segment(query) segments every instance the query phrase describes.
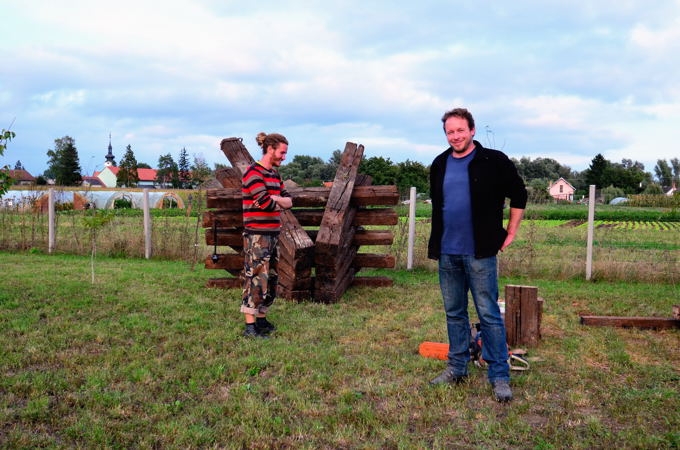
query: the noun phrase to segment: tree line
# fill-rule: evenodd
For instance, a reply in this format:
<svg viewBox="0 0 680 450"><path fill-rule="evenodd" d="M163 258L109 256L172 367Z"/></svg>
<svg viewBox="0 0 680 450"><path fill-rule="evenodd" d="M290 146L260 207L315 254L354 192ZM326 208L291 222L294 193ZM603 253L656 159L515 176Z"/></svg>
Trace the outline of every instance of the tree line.
<svg viewBox="0 0 680 450"><path fill-rule="evenodd" d="M194 155L193 163L190 162L186 148L181 148L177 163L169 152L160 156L157 163L155 184L162 188L192 189L211 178L213 173L203 157ZM82 169L80 165L78 153L74 139L68 136L55 139L54 149L47 150L48 162L48 168L37 179L37 184L47 184L47 180L54 180L55 185L64 186L80 186L83 181ZM139 184L138 169L152 168L149 164L137 161L131 145L127 145L126 150L118 166L117 187L135 187Z"/></svg>
<svg viewBox="0 0 680 450"><path fill-rule="evenodd" d="M575 188L575 198L586 196L590 184L609 191L609 197L642 194L661 194L680 182L680 162L679 158L657 160L653 173L645 171L643 163L624 158L620 163L609 161L599 153L592 160L588 168L579 173L551 158L512 158L529 191L530 201L536 203L551 201L548 191L549 185L562 177ZM419 162L408 160L396 163L382 156L364 157L359 167L359 173L370 176L374 185L396 185L404 197L413 186L423 196L429 196L429 167ZM194 155L192 163L189 159L186 148L181 148L176 162L170 153L160 155L157 163L155 183L161 188L191 189L212 178L214 174L203 157ZM74 138L66 136L55 140L54 149L47 150L48 168L37 180L37 184L47 184L47 179L54 180L55 184L63 186L79 186L83 179ZM282 178L291 180L302 186L321 186L324 182L333 180L342 156L341 150L335 150L327 161L315 156L298 155L279 169ZM137 162L131 145L127 145L126 150L118 166L117 183L119 187L136 187L139 181L137 168L152 168L146 163ZM3 130L4 143L12 137ZM214 171L227 166L217 163Z"/></svg>

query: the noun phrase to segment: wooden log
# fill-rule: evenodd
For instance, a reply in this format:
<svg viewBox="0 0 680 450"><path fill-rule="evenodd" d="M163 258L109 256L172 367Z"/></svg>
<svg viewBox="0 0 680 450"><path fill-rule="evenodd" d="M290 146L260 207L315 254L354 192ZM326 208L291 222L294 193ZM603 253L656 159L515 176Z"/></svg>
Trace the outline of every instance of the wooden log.
<svg viewBox="0 0 680 450"><path fill-rule="evenodd" d="M388 230L369 230L359 229L355 232L353 244L358 246L365 245L391 245L394 239L394 235L392 231Z"/></svg>
<svg viewBox="0 0 680 450"><path fill-rule="evenodd" d="M521 345L533 346L537 345L540 338L540 322L542 315L542 309L543 301L538 299L536 287L530 286L507 285L505 289L505 316L506 334L508 345L512 346Z"/></svg>
<svg viewBox="0 0 680 450"><path fill-rule="evenodd" d="M350 194L350 201L353 206L362 207L393 206L398 204L399 198L397 186L387 185L370 186L360 185L355 182L354 187ZM324 208L328 202L332 188L324 187L292 187L294 188L286 188L291 195L295 207L310 208L319 207ZM221 207L219 202L233 202L235 198L240 198L241 194L241 188L226 188L222 189L208 189L206 193L209 203L208 207L213 208L227 208L222 206Z"/></svg>
<svg viewBox="0 0 680 450"><path fill-rule="evenodd" d="M240 188L231 188L227 189L210 189L206 191L206 204L207 208L218 209L237 212L242 215L242 192Z"/></svg>
<svg viewBox="0 0 680 450"><path fill-rule="evenodd" d="M337 170L324 212L315 243L315 263L316 267L315 298L323 302L337 301L351 283L354 273L352 261L357 248L352 245L355 229L352 225L357 209L349 206L358 170L363 154L364 146L348 142Z"/></svg>
<svg viewBox="0 0 680 450"><path fill-rule="evenodd" d="M393 255L383 254L374 254L359 253L354 257L353 264L354 268L394 268L396 265L396 259Z"/></svg>
<svg viewBox="0 0 680 450"><path fill-rule="evenodd" d="M392 208L361 208L358 209L354 220L353 225L357 226L378 225L398 225L398 213Z"/></svg>
<svg viewBox="0 0 680 450"><path fill-rule="evenodd" d="M212 269L237 270L241 271L243 269L244 261L244 256L241 254L218 254L217 257L218 257L216 261L213 261L212 255L208 255L205 260L205 269Z"/></svg>
<svg viewBox="0 0 680 450"><path fill-rule="evenodd" d="M220 183L224 188L235 188L240 190L242 184L241 177L241 173L237 170L231 167L226 167L215 171L215 177Z"/></svg>
<svg viewBox="0 0 680 450"><path fill-rule="evenodd" d="M216 231L211 228L205 229L205 240L207 245L214 246L214 245L221 246L228 246L235 249L235 251L240 252L243 247L243 240L242 229L237 229L233 228L225 229L218 228Z"/></svg>
<svg viewBox="0 0 680 450"><path fill-rule="evenodd" d="M204 211L202 215L202 228L212 228L215 224L219 228L239 228L243 229L243 220L241 211L237 212L221 210L212 210L208 211Z"/></svg>
<svg viewBox="0 0 680 450"><path fill-rule="evenodd" d="M230 137L222 140L220 144L220 148L230 162L233 168L237 170L239 179L247 169L254 161L252 157L245 146L243 145L242 138Z"/></svg>
<svg viewBox="0 0 680 450"><path fill-rule="evenodd" d="M597 326L606 326L628 328L653 329L663 329L680 328L680 319L655 317L633 317L611 316L602 316L582 315L579 322L584 325Z"/></svg>

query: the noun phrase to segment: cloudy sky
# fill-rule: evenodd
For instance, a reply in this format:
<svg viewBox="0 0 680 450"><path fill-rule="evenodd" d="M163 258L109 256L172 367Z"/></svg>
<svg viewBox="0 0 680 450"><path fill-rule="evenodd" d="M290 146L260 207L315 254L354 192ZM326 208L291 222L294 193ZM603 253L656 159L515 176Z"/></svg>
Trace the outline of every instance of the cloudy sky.
<svg viewBox="0 0 680 450"><path fill-rule="evenodd" d="M446 146L440 120L443 111L460 105L469 108L477 121L477 139L514 157L550 157L576 170L585 170L598 152L614 163L624 158L642 162L651 173L658 159L680 158L680 0L607 0L580 2L555 0L462 2L421 0L414 2L340 0L336 1L126 0L107 2L59 0L0 1L3 18L0 28L0 128L10 127L17 134L0 161L13 167L19 159L31 174L40 174L47 168L47 149L53 149L55 138L74 137L84 173L101 169L110 139L118 162L130 144L138 161L156 166L159 156L170 153L177 161L181 149L204 158L209 164L228 163L218 146L223 137L241 137L254 158L259 154L254 138L259 131L284 133L291 142L288 160L299 154L328 159L348 141L364 144L366 157L383 156L396 163L409 159L428 165Z"/></svg>

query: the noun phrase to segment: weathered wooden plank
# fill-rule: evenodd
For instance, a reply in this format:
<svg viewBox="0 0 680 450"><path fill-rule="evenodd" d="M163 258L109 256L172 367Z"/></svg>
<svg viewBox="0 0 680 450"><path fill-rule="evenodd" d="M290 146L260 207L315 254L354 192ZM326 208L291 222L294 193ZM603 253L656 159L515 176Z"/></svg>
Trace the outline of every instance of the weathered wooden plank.
<svg viewBox="0 0 680 450"><path fill-rule="evenodd" d="M355 206L393 206L398 204L399 198L397 186L387 185L369 186L359 185L356 181L350 197L350 203ZM295 207L307 208L320 207L325 207L329 199L331 188L325 187L292 187L287 189L293 199ZM236 198L240 199L241 189L237 188L212 189L206 190L206 195L211 202L218 202L222 200L231 202ZM219 205L215 208L222 208Z"/></svg>
<svg viewBox="0 0 680 450"><path fill-rule="evenodd" d="M239 179L247 169L254 161L252 157L245 146L243 145L242 138L230 137L222 140L220 144L220 148L230 162L233 168L237 170Z"/></svg>
<svg viewBox="0 0 680 450"><path fill-rule="evenodd" d="M237 252L241 250L243 246L243 238L242 229L237 229L233 228L227 229L219 229L214 230L211 228L205 229L205 236L206 244L212 246L216 245L221 246L228 246L234 248L234 247L238 248Z"/></svg>
<svg viewBox="0 0 680 450"><path fill-rule="evenodd" d="M359 229L355 232L353 244L358 246L365 245L391 245L394 239L394 235L392 231L388 230L369 230Z"/></svg>
<svg viewBox="0 0 680 450"><path fill-rule="evenodd" d="M205 269L243 270L244 259L244 256L241 254L237 254L218 254L217 257L218 257L216 261L213 261L212 255L208 255L205 260Z"/></svg>
<svg viewBox="0 0 680 450"><path fill-rule="evenodd" d="M354 278L354 270L351 268L344 273L343 276L334 278L332 282L320 283L318 273L315 281L314 298L317 301L325 303L334 303L340 300L342 296L351 284Z"/></svg>
<svg viewBox="0 0 680 450"><path fill-rule="evenodd" d="M213 209L219 209L237 212L240 214L242 213L242 193L241 188L229 188L227 189L210 189L206 191L206 207Z"/></svg>
<svg viewBox="0 0 680 450"><path fill-rule="evenodd" d="M353 225L357 226L378 225L398 225L398 213L392 208L374 208L366 209L362 208L357 210Z"/></svg>
<svg viewBox="0 0 680 450"><path fill-rule="evenodd" d="M520 344L534 346L538 345L540 323L539 325L539 312L538 308L539 304L536 287L523 286L521 289L520 320L521 325Z"/></svg>
<svg viewBox="0 0 680 450"><path fill-rule="evenodd" d="M359 253L354 257L352 265L356 268L394 268L396 265L396 259L393 255L383 254L373 254Z"/></svg>
<svg viewBox="0 0 680 450"><path fill-rule="evenodd" d="M605 326L629 328L654 329L663 329L680 328L680 320L672 318L652 317L633 317L611 316L602 316L580 315L580 323L584 325L597 326Z"/></svg>
<svg viewBox="0 0 680 450"><path fill-rule="evenodd" d="M222 168L215 171L215 177L220 183L224 188L236 188L240 190L242 184L240 171L231 167L225 167L227 168Z"/></svg>
<svg viewBox="0 0 680 450"><path fill-rule="evenodd" d="M376 288L379 287L389 287L393 286L393 281L390 277L372 276L355 276L352 282L351 286L359 286Z"/></svg>
<svg viewBox="0 0 680 450"><path fill-rule="evenodd" d="M212 228L215 224L219 228L243 228L243 218L241 212L236 213L232 211L216 210L212 210L208 211L204 211L202 215L202 228Z"/></svg>
<svg viewBox="0 0 680 450"><path fill-rule="evenodd" d="M541 335L540 331L542 314L543 300L537 296L537 287L531 286L506 285L505 292L505 314L506 336L508 344L512 346L519 345L526 345L533 346L537 345Z"/></svg>

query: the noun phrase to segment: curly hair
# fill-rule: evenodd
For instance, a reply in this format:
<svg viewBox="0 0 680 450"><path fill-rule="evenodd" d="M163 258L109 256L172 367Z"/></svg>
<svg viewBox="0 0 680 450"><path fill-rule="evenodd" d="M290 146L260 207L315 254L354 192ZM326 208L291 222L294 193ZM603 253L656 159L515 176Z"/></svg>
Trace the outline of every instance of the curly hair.
<svg viewBox="0 0 680 450"><path fill-rule="evenodd" d="M267 151L267 148L270 146L275 149L282 143L288 145L288 141L285 136L278 133L274 133L268 134L260 131L256 137L256 142L262 149L264 155Z"/></svg>
<svg viewBox="0 0 680 450"><path fill-rule="evenodd" d="M474 119L471 113L467 109L463 108L456 108L449 111L445 112L441 119L444 127L446 120L452 117L456 117L461 118L466 120L468 124L470 130L475 130L475 124Z"/></svg>

